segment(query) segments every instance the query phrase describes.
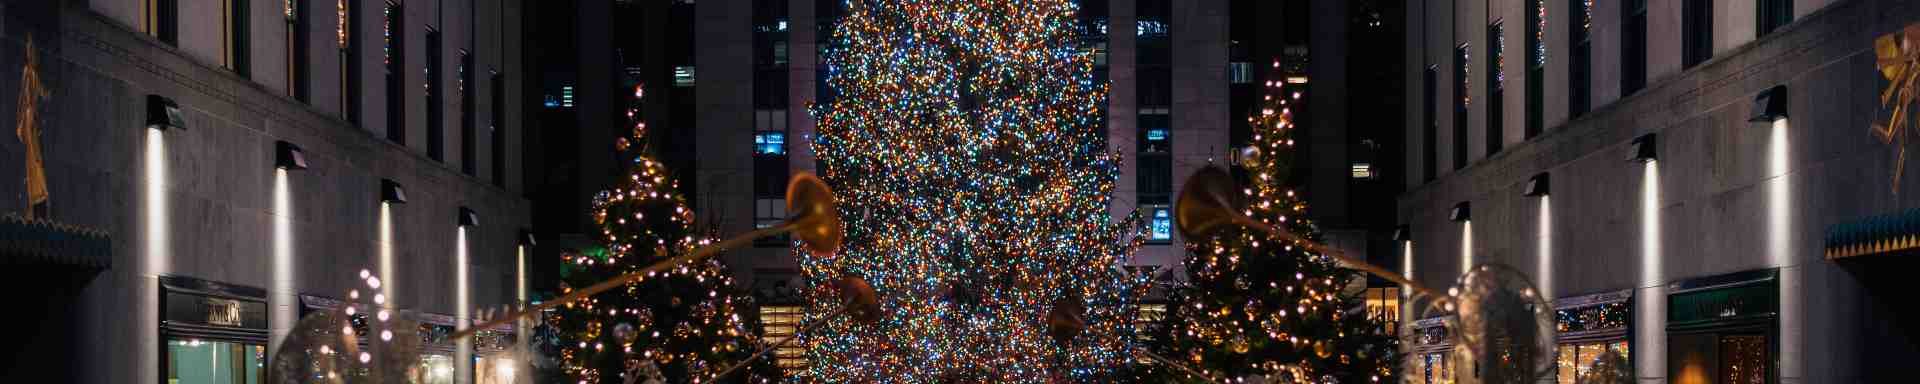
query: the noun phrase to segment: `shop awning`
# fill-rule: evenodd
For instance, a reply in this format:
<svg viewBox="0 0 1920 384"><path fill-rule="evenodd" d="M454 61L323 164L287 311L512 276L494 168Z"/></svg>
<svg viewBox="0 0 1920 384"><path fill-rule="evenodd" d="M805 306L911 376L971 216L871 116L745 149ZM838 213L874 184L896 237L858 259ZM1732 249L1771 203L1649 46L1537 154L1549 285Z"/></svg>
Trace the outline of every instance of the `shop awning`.
<svg viewBox="0 0 1920 384"><path fill-rule="evenodd" d="M30 219L12 215L0 217L0 265L54 265L71 266L95 269L106 269L111 267L111 241L106 232L39 219Z"/></svg>
<svg viewBox="0 0 1920 384"><path fill-rule="evenodd" d="M1865 255L1910 251L1920 248L1920 209L1910 209L1903 212L1874 216L1830 226L1826 235L1824 254L1829 260Z"/></svg>

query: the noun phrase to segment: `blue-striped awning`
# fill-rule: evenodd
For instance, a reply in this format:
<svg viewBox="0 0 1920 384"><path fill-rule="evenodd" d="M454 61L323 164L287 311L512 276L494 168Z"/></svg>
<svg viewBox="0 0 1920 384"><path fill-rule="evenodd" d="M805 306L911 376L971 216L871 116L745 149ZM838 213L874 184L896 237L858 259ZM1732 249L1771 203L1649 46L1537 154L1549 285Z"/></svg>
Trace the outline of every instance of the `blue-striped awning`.
<svg viewBox="0 0 1920 384"><path fill-rule="evenodd" d="M1830 226L1826 234L1824 254L1827 259L1835 259L1865 255L1906 251L1920 248L1920 209L1911 209L1900 212L1874 216Z"/></svg>
<svg viewBox="0 0 1920 384"><path fill-rule="evenodd" d="M29 219L14 215L0 216L0 265L59 265L98 269L111 268L112 253L110 236L102 231L39 219Z"/></svg>

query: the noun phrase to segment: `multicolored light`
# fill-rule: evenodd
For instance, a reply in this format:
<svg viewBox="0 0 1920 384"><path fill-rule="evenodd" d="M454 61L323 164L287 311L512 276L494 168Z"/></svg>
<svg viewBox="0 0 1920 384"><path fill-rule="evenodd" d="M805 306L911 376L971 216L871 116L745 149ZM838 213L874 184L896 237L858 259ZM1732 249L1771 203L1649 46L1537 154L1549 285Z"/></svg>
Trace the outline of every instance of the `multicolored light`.
<svg viewBox="0 0 1920 384"><path fill-rule="evenodd" d="M796 252L810 285L809 319L831 312L841 305L828 283L846 274L864 277L879 292L884 317L874 325L834 322L805 337L811 363L803 378L826 382L988 382L1085 381L1122 376L1131 364L1135 299L1147 280L1119 269L1145 240L1145 228L1137 214L1115 224L1107 212L1120 161L1098 126L1107 89L1093 80L1094 56L1078 48L1074 2L1066 0L848 0L846 17L836 27L826 59L834 102L814 107L820 134L814 145L847 224L845 249L829 256ZM1085 332L1059 343L1050 336L1045 321L1055 302L1084 299Z"/></svg>

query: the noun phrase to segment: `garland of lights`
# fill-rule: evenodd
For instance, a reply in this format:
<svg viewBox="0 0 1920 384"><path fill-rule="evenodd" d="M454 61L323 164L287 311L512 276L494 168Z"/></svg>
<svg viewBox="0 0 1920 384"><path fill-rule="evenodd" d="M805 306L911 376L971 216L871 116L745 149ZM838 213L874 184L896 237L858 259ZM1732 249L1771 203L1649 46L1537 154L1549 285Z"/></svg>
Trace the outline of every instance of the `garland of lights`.
<svg viewBox="0 0 1920 384"><path fill-rule="evenodd" d="M1253 134L1253 146L1240 151L1241 176L1251 186L1239 191L1249 203L1243 214L1259 222L1293 234L1295 238L1284 238L1262 230L1235 226L1223 229L1221 235L1205 239L1188 238L1186 261L1188 284L1173 292L1166 317L1153 331L1156 350L1205 368L1211 376L1233 378L1264 376L1267 382L1392 382L1397 342L1385 320L1366 316L1361 297L1347 287L1365 276L1343 267L1317 250L1320 235L1314 222L1301 217L1307 206L1288 185L1294 148L1292 110L1303 94L1283 87L1281 62L1275 61L1261 106L1247 118ZM1161 380L1194 380L1163 371Z"/></svg>
<svg viewBox="0 0 1920 384"><path fill-rule="evenodd" d="M1123 376L1133 360L1135 298L1147 280L1118 268L1146 239L1137 214L1114 225L1107 211L1120 163L1098 126L1106 88L1093 80L1093 56L1078 49L1074 29L1076 5L1070 0L847 0L848 13L835 30L826 56L827 84L837 97L814 108L820 135L814 145L847 223L845 250L828 256L796 252L811 287L824 287L844 273L864 277L880 293L883 318L875 323L833 322L804 338L811 364L803 378L825 382L1028 382L1052 380L1096 381ZM1048 334L1047 315L1057 302L1083 301L1084 332L1059 343ZM837 297L819 288L808 292L810 321L839 306Z"/></svg>

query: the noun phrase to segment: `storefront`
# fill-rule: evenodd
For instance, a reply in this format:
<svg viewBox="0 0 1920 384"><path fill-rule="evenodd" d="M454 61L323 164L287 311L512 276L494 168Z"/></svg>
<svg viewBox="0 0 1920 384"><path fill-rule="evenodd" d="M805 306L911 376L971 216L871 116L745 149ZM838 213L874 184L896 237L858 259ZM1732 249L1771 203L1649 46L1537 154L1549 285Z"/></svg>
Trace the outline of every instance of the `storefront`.
<svg viewBox="0 0 1920 384"><path fill-rule="evenodd" d="M1447 317L1437 317L1415 321L1412 328L1412 343L1408 348L1409 354L1405 371L1404 382L1412 384L1453 384L1457 382L1456 367L1461 365L1455 362L1455 345L1450 336Z"/></svg>
<svg viewBox="0 0 1920 384"><path fill-rule="evenodd" d="M474 384L512 384L519 369L519 361L513 352L517 337L511 324L504 324L499 326L477 332L472 336L474 355Z"/></svg>
<svg viewBox="0 0 1920 384"><path fill-rule="evenodd" d="M1556 301L1556 328L1558 345L1556 362L1557 374L1556 382L1561 384L1623 383L1633 382L1632 358L1629 339L1632 331L1633 290L1622 290L1565 298Z"/></svg>
<svg viewBox="0 0 1920 384"><path fill-rule="evenodd" d="M1778 334L1779 288L1777 269L1764 269L1681 281L1668 285L1668 377L1674 384L1772 384L1778 382L1779 338Z"/></svg>
<svg viewBox="0 0 1920 384"><path fill-rule="evenodd" d="M160 323L162 378L166 384L256 384L265 382L268 332L266 292L259 288L240 286L176 276L161 276L161 315Z"/></svg>
<svg viewBox="0 0 1920 384"><path fill-rule="evenodd" d="M455 382L456 344L449 336L455 331L453 316L440 314L420 313L415 315L419 324L418 334L421 339L421 354L419 362L419 368L415 373L414 384L451 384Z"/></svg>

